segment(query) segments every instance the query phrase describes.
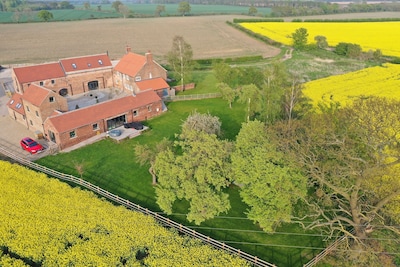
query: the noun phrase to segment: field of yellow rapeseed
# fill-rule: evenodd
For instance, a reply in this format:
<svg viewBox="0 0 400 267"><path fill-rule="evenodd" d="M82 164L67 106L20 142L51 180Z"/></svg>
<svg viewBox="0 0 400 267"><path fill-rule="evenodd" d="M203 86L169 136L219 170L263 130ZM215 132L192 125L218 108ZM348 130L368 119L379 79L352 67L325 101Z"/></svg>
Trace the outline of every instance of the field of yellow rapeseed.
<svg viewBox="0 0 400 267"><path fill-rule="evenodd" d="M292 39L288 37L297 29L302 28L306 28L309 34L308 43L315 43L314 37L319 35L326 36L329 46L335 46L341 42L358 44L362 47L363 51L374 50L380 49L384 55L400 57L400 34L396 34L400 29L400 22L259 22L257 23L240 23L241 26L254 32L265 36L280 43L288 45L292 45Z"/></svg>
<svg viewBox="0 0 400 267"><path fill-rule="evenodd" d="M348 104L357 97L364 96L372 96L370 95L385 97L400 100L400 65L394 64L385 64L382 66L377 66L345 74L333 76L308 82L304 84L304 94L311 99L314 105L318 104L320 102L328 103L331 101L339 102L343 106Z"/></svg>

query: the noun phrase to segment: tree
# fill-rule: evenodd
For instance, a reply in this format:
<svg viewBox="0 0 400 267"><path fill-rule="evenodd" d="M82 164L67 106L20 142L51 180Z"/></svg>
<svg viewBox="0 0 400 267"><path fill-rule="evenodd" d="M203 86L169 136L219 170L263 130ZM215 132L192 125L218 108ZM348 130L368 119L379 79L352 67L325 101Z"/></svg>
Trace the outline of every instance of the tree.
<svg viewBox="0 0 400 267"><path fill-rule="evenodd" d="M382 232L389 231L394 235L399 236L400 232L394 225L400 222L399 210L400 202L400 182L398 178L400 174L400 115L397 111L400 107L400 102L376 97L372 97L365 99L359 99L350 106L334 110L329 113L309 115L293 127L287 133L286 126L276 128L277 138L281 145L280 149L297 162L310 179L309 183L312 194L308 202L310 209L303 215L309 223L311 217L312 224L303 225L309 229L318 228L327 232L329 236L345 235L354 242L348 244L355 250L364 250L370 248L374 244L369 238L374 231Z"/></svg>
<svg viewBox="0 0 400 267"><path fill-rule="evenodd" d="M296 29L294 33L292 33L290 37L292 38L293 42L293 47L297 49L303 49L306 47L308 40L308 34L309 36L307 29L303 28L298 28L300 29Z"/></svg>
<svg viewBox="0 0 400 267"><path fill-rule="evenodd" d="M84 2L84 6L85 10L91 9L90 8L90 2Z"/></svg>
<svg viewBox="0 0 400 267"><path fill-rule="evenodd" d="M315 36L314 39L316 42L317 47L320 49L326 49L328 47L328 43L327 40L325 36L317 35L319 36Z"/></svg>
<svg viewBox="0 0 400 267"><path fill-rule="evenodd" d="M128 6L121 4L120 6L119 4L118 10L123 16L123 18L125 18L129 15L130 11L130 8L129 10Z"/></svg>
<svg viewBox="0 0 400 267"><path fill-rule="evenodd" d="M231 149L231 144L227 141L219 140L216 134L210 134L198 128L191 123L183 124L182 134L177 136L178 138L174 145L174 150L169 148L157 155L154 168L158 179L158 183L156 190L157 202L161 209L168 214L172 214L172 206L176 200L185 200L189 202L190 207L187 215L187 219L199 224L206 220L229 210L230 206L228 195L222 191L231 183L229 176L229 157ZM206 119L209 115L203 115Z"/></svg>
<svg viewBox="0 0 400 267"><path fill-rule="evenodd" d="M251 121L243 124L235 143L235 150L232 155L232 167L235 183L240 185L240 194L244 202L250 207L247 216L253 221L258 223L263 230L267 232L273 232L274 228L282 222L290 222L291 216L294 212L294 206L299 199L305 197L306 193L306 178L299 173L294 167L289 165L284 159L284 154L278 151L269 139L266 133L266 127L262 122L256 121Z"/></svg>
<svg viewBox="0 0 400 267"><path fill-rule="evenodd" d="M167 57L168 62L174 71L177 75L178 79L180 79L183 90L184 90L184 83L190 75L193 67L193 63L192 59L193 57L193 53L191 45L186 42L185 41L182 36L174 36L173 42L171 50L168 52Z"/></svg>
<svg viewBox="0 0 400 267"><path fill-rule="evenodd" d="M249 7L248 15L253 16L255 16L256 15L258 11L256 7L252 5Z"/></svg>
<svg viewBox="0 0 400 267"><path fill-rule="evenodd" d="M179 13L183 16L184 16L189 13L190 13L191 9L191 7L189 3L190 2L184 1L183 1L179 3L178 9L178 13Z"/></svg>
<svg viewBox="0 0 400 267"><path fill-rule="evenodd" d="M237 95L235 90L228 86L227 84L223 83L219 83L218 82L217 87L221 93L223 99L228 101L230 109L231 107L232 109L232 103L235 99Z"/></svg>
<svg viewBox="0 0 400 267"><path fill-rule="evenodd" d="M186 138L186 132L194 130L198 132L204 132L210 135L214 135L219 136L221 135L221 123L218 117L214 116L210 114L201 114L196 111L193 111L184 122L182 125L182 129L181 138Z"/></svg>
<svg viewBox="0 0 400 267"><path fill-rule="evenodd" d="M162 12L166 12L166 10L165 5L157 5L155 12L155 16L158 17L160 17Z"/></svg>
<svg viewBox="0 0 400 267"><path fill-rule="evenodd" d="M149 172L152 176L152 184L156 186L157 182L156 175L154 171L154 167L155 161L157 154L163 151L167 150L168 147L172 146L171 142L165 138L162 141L157 143L154 147L150 147L149 145L145 145L137 144L135 148L136 161L142 166L148 163L150 164L149 171Z"/></svg>
<svg viewBox="0 0 400 267"><path fill-rule="evenodd" d="M243 103L247 103L247 108L246 106L247 114L247 121L254 117L257 113L261 112L262 105L262 101L261 92L254 84L249 84L251 85L246 85L241 87L239 91L239 102Z"/></svg>
<svg viewBox="0 0 400 267"><path fill-rule="evenodd" d="M290 85L289 79L289 75L284 64L281 62L274 62L268 65L265 69L263 79L264 85L262 88L262 103L261 114L260 119L265 122L269 124L273 123L277 120L283 118L282 101L285 91Z"/></svg>
<svg viewBox="0 0 400 267"><path fill-rule="evenodd" d="M18 11L14 11L13 14L13 21L19 23L20 21L21 15L22 15L20 11L16 10Z"/></svg>
<svg viewBox="0 0 400 267"><path fill-rule="evenodd" d="M68 1L62 1L57 5L59 5L59 9L73 9L75 8L73 4L72 4Z"/></svg>
<svg viewBox="0 0 400 267"><path fill-rule="evenodd" d="M46 10L42 10L40 11L39 11L37 15L39 19L40 19L47 22L52 19L53 19L53 14L50 12Z"/></svg>
<svg viewBox="0 0 400 267"><path fill-rule="evenodd" d="M335 48L335 53L339 55L345 56L351 58L355 58L360 57L360 56L362 52L361 46L357 44L347 43L341 42L337 44Z"/></svg>
<svg viewBox="0 0 400 267"><path fill-rule="evenodd" d="M218 81L218 82L227 84L229 87L233 88L237 88L239 84L239 75L238 70L237 68L233 68L227 64L222 62L213 62L212 67L213 65L213 71Z"/></svg>
<svg viewBox="0 0 400 267"><path fill-rule="evenodd" d="M119 6L124 4L120 1L118 0L117 0L113 2L111 6L113 7L111 8L114 8L116 12L119 12Z"/></svg>

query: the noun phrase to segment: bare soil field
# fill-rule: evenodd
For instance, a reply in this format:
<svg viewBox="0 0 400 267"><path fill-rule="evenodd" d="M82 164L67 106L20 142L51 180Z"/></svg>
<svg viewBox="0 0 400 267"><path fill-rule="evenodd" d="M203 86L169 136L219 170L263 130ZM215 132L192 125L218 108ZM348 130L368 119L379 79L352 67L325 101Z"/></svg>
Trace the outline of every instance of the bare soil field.
<svg viewBox="0 0 400 267"><path fill-rule="evenodd" d="M165 56L171 48L174 35L181 35L192 46L195 59L239 57L243 56L260 55L266 58L279 55L280 49L265 44L226 24L226 21L231 21L235 18L255 18L246 16L234 15L220 15L215 16L173 17L134 19L113 19L59 22L16 24L0 24L0 65L10 65L26 63L39 63L53 61L63 58L103 53L108 52L111 59L119 59L125 52L126 45L131 46L133 52L143 54L150 50L158 62L165 63ZM365 18L400 18L400 12L380 12L372 13L340 14L321 16L295 17L303 19L320 18L327 19ZM290 21L294 18L290 17L284 21Z"/></svg>
<svg viewBox="0 0 400 267"><path fill-rule="evenodd" d="M178 17L135 19L113 19L78 21L19 24L0 24L0 65L24 63L37 63L53 61L63 58L102 53L108 52L111 59L119 59L125 52L126 45L130 46L133 52L142 54L150 50L157 61L163 62L165 56L172 46L172 40L175 35L180 35L193 47L194 59L236 57L254 55L262 55L267 58L279 54L280 50L254 39L226 24L226 21L231 21L235 18L246 17L235 15L214 16Z"/></svg>

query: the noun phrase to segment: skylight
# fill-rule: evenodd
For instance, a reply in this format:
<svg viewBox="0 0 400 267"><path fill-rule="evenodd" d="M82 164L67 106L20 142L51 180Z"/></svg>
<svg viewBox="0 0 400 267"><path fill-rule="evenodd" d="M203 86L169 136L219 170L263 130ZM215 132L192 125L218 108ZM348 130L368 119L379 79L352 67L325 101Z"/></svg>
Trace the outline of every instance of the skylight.
<svg viewBox="0 0 400 267"><path fill-rule="evenodd" d="M103 65L103 63L101 59L99 59L98 62L100 65Z"/></svg>
<svg viewBox="0 0 400 267"><path fill-rule="evenodd" d="M75 70L77 67L78 66L74 63L72 63L72 66Z"/></svg>
<svg viewBox="0 0 400 267"><path fill-rule="evenodd" d="M17 109L21 108L22 104L20 103L19 102L16 106Z"/></svg>

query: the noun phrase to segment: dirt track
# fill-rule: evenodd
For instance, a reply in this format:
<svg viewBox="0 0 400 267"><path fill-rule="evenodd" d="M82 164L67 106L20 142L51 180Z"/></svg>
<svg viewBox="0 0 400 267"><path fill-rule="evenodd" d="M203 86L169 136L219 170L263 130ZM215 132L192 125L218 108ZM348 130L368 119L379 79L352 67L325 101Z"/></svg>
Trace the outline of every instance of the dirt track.
<svg viewBox="0 0 400 267"><path fill-rule="evenodd" d="M31 62L36 63L54 61L63 58L108 52L112 59L118 59L124 54L126 45L130 45L133 52L142 54L150 50L153 54L155 59L162 62L167 52L171 49L173 37L177 35L183 36L186 42L192 45L195 59L222 57L237 57L247 55L262 55L267 58L279 54L279 49L272 47L252 38L228 25L225 21L234 21L232 19L246 16L221 15L221 16L178 17L135 19L114 19L60 22L17 24L0 24L0 41L1 60L0 65Z"/></svg>

